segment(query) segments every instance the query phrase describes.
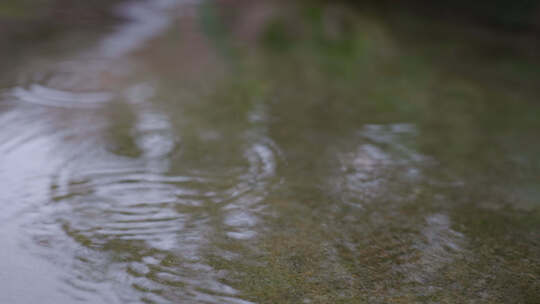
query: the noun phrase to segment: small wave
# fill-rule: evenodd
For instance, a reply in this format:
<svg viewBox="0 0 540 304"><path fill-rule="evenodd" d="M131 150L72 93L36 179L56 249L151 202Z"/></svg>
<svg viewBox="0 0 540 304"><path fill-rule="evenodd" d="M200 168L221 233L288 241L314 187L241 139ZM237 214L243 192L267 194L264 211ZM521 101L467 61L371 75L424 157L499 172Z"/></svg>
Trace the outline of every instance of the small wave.
<svg viewBox="0 0 540 304"><path fill-rule="evenodd" d="M66 108L96 108L100 107L105 103L111 100L114 96L110 93L104 92L71 92L49 88L34 83L27 88L17 87L12 91L11 95L22 101L46 106Z"/></svg>

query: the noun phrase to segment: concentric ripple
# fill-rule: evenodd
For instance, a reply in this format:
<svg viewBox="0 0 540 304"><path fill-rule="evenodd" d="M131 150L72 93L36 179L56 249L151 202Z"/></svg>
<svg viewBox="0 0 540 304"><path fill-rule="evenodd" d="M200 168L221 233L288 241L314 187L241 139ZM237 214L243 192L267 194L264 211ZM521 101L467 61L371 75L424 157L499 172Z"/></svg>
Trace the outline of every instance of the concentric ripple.
<svg viewBox="0 0 540 304"><path fill-rule="evenodd" d="M27 119L30 123L19 136L0 147L5 156L31 157L51 167L47 171L43 165L31 164L30 168L41 173L39 184L31 191L41 199L31 199L33 205L16 211L22 215L19 226L32 241L24 243L25 249L50 262L62 273L58 275L59 291L73 299L90 303L143 302L166 303L187 301L197 303L249 303L240 299L237 291L222 282L227 273L213 269L206 260L206 253L221 250L215 245L231 239L244 240L256 237L265 207L264 199L274 185L279 158L278 149L258 124L248 124L242 140L234 142L222 137L219 144L237 152L231 165L214 161L217 157L207 156L203 166L183 166L182 152L205 142L182 141L182 131L175 128L167 114L154 107L148 86L137 84L126 90L122 106L106 110L132 113L126 122L111 121L99 108L89 111L76 108L36 107L35 117L28 116L28 104L15 99L13 110L1 117L1 121L14 128ZM130 149L136 149L139 153L133 154L110 148L110 142L120 139L134 142ZM115 137L109 135L119 122L123 131ZM39 212L27 213L30 207L39 207ZM11 174L17 168L3 167ZM129 94L135 90L142 94ZM19 185L29 185L21 180ZM122 119L123 115L111 114Z"/></svg>
<svg viewBox="0 0 540 304"><path fill-rule="evenodd" d="M212 240L229 237L239 239L252 238L255 234L254 226L260 222L256 215L264 206L260 204L268 188L264 185L274 176L275 158L272 151L260 144L255 144L246 151L246 167L239 174L231 176L225 181L219 178L211 178L209 174L194 175L192 171L182 175L166 173L165 166L155 166L155 159L122 157L102 151L79 156L77 161L65 166L55 178L51 187L51 203L55 207L37 227L41 227L34 234L40 243L49 244L54 250L40 250L44 255L67 250L73 258L70 268L86 272L81 274L76 271L64 279L74 286L78 286L77 296L83 296L85 291L96 292L95 280L89 278L96 276L98 281L107 281L122 288L116 290L118 299L152 301L159 303L168 303L176 301L191 301L199 303L248 303L234 297L237 291L219 281L227 274L213 270L205 261L204 253L213 247ZM60 228L69 239L58 239L58 233L49 226ZM60 255L50 259L59 260L66 258ZM116 269L112 274L106 269Z"/></svg>
<svg viewBox="0 0 540 304"><path fill-rule="evenodd" d="M256 237L264 199L274 183L278 159L277 148L256 123L247 124L243 141L230 141L226 138L219 139L220 145L236 151L234 165L213 162L221 152L212 150L204 167L183 164L182 152L205 143L182 138L185 132L173 123L183 117L173 116L155 105L155 87L143 77L132 77L136 72L127 55L164 29L169 22L166 13L177 1L138 1L121 6L122 13L133 21L121 26L90 51L74 55L72 59L33 64L24 69L16 87L5 90L1 100L6 108L0 116L0 176L11 192L1 194L2 206L1 218L12 222L3 229L18 240L8 249L24 258L13 262L16 268L31 260L48 274L50 284L32 299L20 297L20 301L33 302L42 294L48 296L44 301L95 303L250 303L241 299L237 291L222 282L227 273L213 269L205 259L206 252L218 250L217 245L231 239L244 240ZM32 282L46 274L33 275L29 272L20 272L21 280ZM17 303L10 297L6 301Z"/></svg>

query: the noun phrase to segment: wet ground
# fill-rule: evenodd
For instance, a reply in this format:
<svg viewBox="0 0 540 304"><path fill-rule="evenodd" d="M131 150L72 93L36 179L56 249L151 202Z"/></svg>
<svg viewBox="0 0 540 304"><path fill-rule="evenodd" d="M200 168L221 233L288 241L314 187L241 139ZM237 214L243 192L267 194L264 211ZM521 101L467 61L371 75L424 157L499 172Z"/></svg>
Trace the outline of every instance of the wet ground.
<svg viewBox="0 0 540 304"><path fill-rule="evenodd" d="M516 43L504 34L376 10L354 10L338 4L313 6L272 1L162 1L132 1L117 8L127 22L90 33L73 31L26 52L0 80L0 303L538 303L540 299L540 85L540 64L530 46Z"/></svg>

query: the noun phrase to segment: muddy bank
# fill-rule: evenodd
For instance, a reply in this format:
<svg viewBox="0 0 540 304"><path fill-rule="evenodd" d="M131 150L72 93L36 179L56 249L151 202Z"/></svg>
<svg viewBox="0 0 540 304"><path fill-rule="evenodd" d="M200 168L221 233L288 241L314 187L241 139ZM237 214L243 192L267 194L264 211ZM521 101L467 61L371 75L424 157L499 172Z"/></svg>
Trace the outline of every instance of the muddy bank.
<svg viewBox="0 0 540 304"><path fill-rule="evenodd" d="M87 1L77 0L73 1L69 0L22 1L12 0L7 0L0 4L0 36L3 41L15 39L37 39L44 38L54 33L70 27L93 27L97 25L108 24L119 19L113 14L112 7L122 1L118 0L109 1L107 0Z"/></svg>
<svg viewBox="0 0 540 304"><path fill-rule="evenodd" d="M114 6L119 4L122 0L98 0L94 1L72 0L46 0L42 1L28 0L7 0L0 2L0 63L4 69L14 65L18 58L36 48L36 44L47 44L63 33L77 31L92 31L109 27L123 20L114 13Z"/></svg>

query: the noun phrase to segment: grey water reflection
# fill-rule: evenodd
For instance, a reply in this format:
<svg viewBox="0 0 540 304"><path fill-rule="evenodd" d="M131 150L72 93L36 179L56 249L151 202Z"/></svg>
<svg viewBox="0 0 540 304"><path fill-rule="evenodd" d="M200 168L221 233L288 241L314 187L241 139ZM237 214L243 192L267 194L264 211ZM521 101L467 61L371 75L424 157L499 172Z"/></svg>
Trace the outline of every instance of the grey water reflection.
<svg viewBox="0 0 540 304"><path fill-rule="evenodd" d="M127 1L117 9L127 20L86 46L69 45L69 53L29 55L0 90L0 303L493 303L505 302L534 303L539 299L540 235L538 208L539 145L536 137L539 126L538 87L529 80L536 75L516 54L494 60L482 55L493 46L472 37L466 47L457 40L418 37L418 21L395 15L406 24L397 26L378 11L362 14L344 4L270 1L162 1ZM466 49L468 68L443 63L445 45ZM445 32L444 25L434 24L433 31Z"/></svg>
<svg viewBox="0 0 540 304"><path fill-rule="evenodd" d="M364 126L357 136L356 142L364 142L355 151L343 154L340 158L345 180L339 190L345 196L344 201L359 206L376 201L382 197L390 197L391 186L390 182L402 185L410 184L414 185L420 182L422 177L421 166L426 166L429 162L428 158L419 154L406 145L407 137L417 137L415 126L408 124L374 125L369 124ZM393 199L397 201L405 198L400 193Z"/></svg>

